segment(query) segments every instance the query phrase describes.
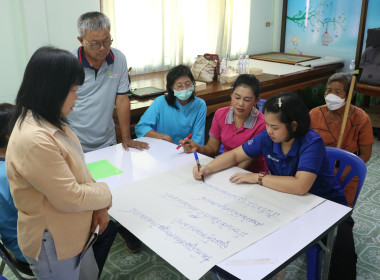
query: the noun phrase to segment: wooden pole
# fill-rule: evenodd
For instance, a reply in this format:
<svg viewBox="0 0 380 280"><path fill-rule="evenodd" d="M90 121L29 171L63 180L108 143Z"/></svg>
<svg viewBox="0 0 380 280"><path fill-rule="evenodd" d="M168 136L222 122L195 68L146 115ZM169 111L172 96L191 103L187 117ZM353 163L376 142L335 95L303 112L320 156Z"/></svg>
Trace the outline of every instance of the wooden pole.
<svg viewBox="0 0 380 280"><path fill-rule="evenodd" d="M345 128L348 116L349 110L351 103L352 96L356 79L356 77L357 76L353 75L351 81L351 83L347 99L344 113L340 133L337 144L337 148L340 148L341 146L342 141Z"/></svg>

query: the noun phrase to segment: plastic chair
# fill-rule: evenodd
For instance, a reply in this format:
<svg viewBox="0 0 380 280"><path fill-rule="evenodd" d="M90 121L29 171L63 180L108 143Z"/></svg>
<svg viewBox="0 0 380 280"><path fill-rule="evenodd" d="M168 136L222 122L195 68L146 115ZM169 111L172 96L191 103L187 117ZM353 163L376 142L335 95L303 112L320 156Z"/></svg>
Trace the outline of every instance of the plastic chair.
<svg viewBox="0 0 380 280"><path fill-rule="evenodd" d="M258 107L259 111L263 113L262 108L263 110L264 103L267 101L264 99L260 99L257 104L257 109Z"/></svg>
<svg viewBox="0 0 380 280"><path fill-rule="evenodd" d="M6 263L12 272L13 272L17 279L22 280L36 280L36 279L28 264L20 261L15 258L12 253L7 250L4 246L0 240L0 256L2 260L1 259L0 270L0 274L2 274ZM24 278L19 272L29 276L33 276L33 278Z"/></svg>
<svg viewBox="0 0 380 280"><path fill-rule="evenodd" d="M346 166L351 166L351 169L341 184L342 189L344 189L348 183L353 177L358 177L358 184L353 206L354 207L364 182L366 176L367 170L366 165L361 158L350 152L340 149L332 147L326 147L326 151L327 157L329 161L329 167L333 173L334 172L335 164L338 160L339 164L339 167L337 171L336 176L339 181ZM321 247L317 243L310 248L306 251L307 265L307 280L317 280L321 279L322 253Z"/></svg>

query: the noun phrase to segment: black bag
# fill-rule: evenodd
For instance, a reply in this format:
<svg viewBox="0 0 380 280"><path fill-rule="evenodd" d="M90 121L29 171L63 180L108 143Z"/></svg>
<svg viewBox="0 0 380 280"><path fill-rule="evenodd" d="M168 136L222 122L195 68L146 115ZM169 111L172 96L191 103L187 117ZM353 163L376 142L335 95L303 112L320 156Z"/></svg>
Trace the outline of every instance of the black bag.
<svg viewBox="0 0 380 280"><path fill-rule="evenodd" d="M372 85L380 85L380 28L375 28L373 29L368 29L367 32L366 48L364 52L361 57L359 67L359 82Z"/></svg>
<svg viewBox="0 0 380 280"><path fill-rule="evenodd" d="M380 46L380 27L378 28L368 29L367 31L366 48L371 47L369 46L373 46L375 47Z"/></svg>
<svg viewBox="0 0 380 280"><path fill-rule="evenodd" d="M366 49L363 54L361 58L359 68L360 72L360 76L359 81L362 83L373 85L380 85L380 46L376 47L371 46Z"/></svg>

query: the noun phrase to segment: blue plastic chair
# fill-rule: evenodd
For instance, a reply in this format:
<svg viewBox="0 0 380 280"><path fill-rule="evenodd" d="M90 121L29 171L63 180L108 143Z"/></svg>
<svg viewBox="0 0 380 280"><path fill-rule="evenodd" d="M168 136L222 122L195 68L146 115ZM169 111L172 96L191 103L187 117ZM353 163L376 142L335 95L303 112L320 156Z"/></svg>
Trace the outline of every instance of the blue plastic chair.
<svg viewBox="0 0 380 280"><path fill-rule="evenodd" d="M264 99L260 99L257 104L257 109L258 107L259 111L263 113L262 108L263 110L264 103L267 101Z"/></svg>
<svg viewBox="0 0 380 280"><path fill-rule="evenodd" d="M224 146L225 145L221 144L220 148L216 156L220 155L224 153Z"/></svg>
<svg viewBox="0 0 380 280"><path fill-rule="evenodd" d="M351 169L344 180L340 183L343 190L351 179L358 176L358 184L353 206L354 207L364 182L366 176L367 170L366 164L363 161L363 160L354 154L345 150L340 149L332 147L326 147L326 151L327 157L329 161L329 167L333 173L334 172L335 164L339 160L339 167L337 171L336 176L339 181L346 166L351 166ZM317 244L309 248L306 253L307 263L307 280L321 280L322 255L323 251L322 251L320 246Z"/></svg>

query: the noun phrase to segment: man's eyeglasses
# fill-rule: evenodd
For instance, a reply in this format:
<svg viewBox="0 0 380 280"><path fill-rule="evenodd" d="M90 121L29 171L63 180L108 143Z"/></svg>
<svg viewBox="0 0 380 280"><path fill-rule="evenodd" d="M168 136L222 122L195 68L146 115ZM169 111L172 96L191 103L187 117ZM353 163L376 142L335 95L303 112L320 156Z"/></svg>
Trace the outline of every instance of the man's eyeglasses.
<svg viewBox="0 0 380 280"><path fill-rule="evenodd" d="M194 84L191 82L187 82L184 84L178 84L174 85L174 89L177 90L182 90L187 89L193 86Z"/></svg>
<svg viewBox="0 0 380 280"><path fill-rule="evenodd" d="M104 48L107 48L111 46L113 42L113 39L111 38L100 43L92 43L94 44L89 43L86 39L83 38L84 41L90 46L92 50L98 50L101 46L102 44Z"/></svg>

